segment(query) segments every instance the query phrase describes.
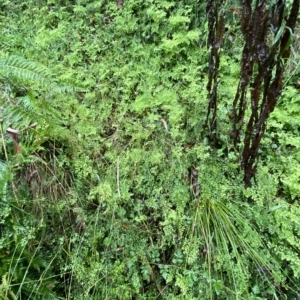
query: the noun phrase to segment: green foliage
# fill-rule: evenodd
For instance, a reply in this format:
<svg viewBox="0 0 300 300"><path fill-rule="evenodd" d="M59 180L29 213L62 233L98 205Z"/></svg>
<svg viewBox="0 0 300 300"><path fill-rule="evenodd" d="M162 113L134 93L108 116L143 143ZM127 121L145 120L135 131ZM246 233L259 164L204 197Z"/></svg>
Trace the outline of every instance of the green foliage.
<svg viewBox="0 0 300 300"><path fill-rule="evenodd" d="M300 99L298 90L291 86L286 88L279 103L273 114L269 123L269 131L266 139L264 142L267 149L266 153L268 153L267 159L270 161L269 165L272 170L278 174L281 186L281 188L286 196L288 196L289 201L294 201L300 196L299 183L299 164L300 160L299 151L299 145L298 107Z"/></svg>
<svg viewBox="0 0 300 300"><path fill-rule="evenodd" d="M0 61L0 68L1 72L0 75L1 80L8 81L16 81L17 84L20 80L27 81L33 81L41 83L45 83L45 80L51 76L48 69L33 62L27 60L21 57L15 56L9 56L6 58L2 58Z"/></svg>
<svg viewBox="0 0 300 300"><path fill-rule="evenodd" d="M242 41L238 36L235 43L228 42L220 66L220 110L218 119L222 144L218 150L211 149L202 130L207 112L206 73L207 69L206 30L204 21L205 7L195 1L124 1L119 9L114 1L32 1L8 1L1 13L3 43L0 64L0 110L1 132L0 171L0 299L294 299L299 292L297 282L299 275L298 206L298 162L297 89L287 88L269 124L269 130L261 151L261 163L258 168L257 184L245 191L239 169L239 153L231 146L229 115L237 84ZM15 153L14 142L6 128L19 130L18 141L22 153ZM75 88L60 82L75 83L86 89Z"/></svg>

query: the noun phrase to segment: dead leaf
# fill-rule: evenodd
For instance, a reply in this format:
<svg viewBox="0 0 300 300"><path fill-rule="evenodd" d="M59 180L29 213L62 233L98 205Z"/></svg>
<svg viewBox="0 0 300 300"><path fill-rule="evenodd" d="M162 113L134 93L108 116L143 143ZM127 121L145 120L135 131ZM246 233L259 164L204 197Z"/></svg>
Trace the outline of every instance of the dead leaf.
<svg viewBox="0 0 300 300"><path fill-rule="evenodd" d="M167 132L168 130L168 126L166 121L162 118L159 120L161 121L163 125L166 130Z"/></svg>
<svg viewBox="0 0 300 300"><path fill-rule="evenodd" d="M120 10L122 8L123 4L123 0L118 0L117 2L117 6Z"/></svg>
<svg viewBox="0 0 300 300"><path fill-rule="evenodd" d="M22 152L20 147L18 141L17 135L22 133L18 130L13 129L9 127L8 129L7 127L7 131L10 135L13 141L14 147L16 153L20 153Z"/></svg>

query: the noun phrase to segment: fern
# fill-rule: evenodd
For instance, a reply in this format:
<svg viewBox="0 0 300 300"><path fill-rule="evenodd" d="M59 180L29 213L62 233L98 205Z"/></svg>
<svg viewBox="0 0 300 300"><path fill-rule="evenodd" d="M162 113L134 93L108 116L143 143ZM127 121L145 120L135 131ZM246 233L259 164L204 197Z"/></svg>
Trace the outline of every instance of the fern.
<svg viewBox="0 0 300 300"><path fill-rule="evenodd" d="M23 82L32 81L41 84L45 84L50 81L52 76L48 68L44 67L44 66L37 63L18 56L13 55L5 58L0 59L0 78L5 81L9 79L9 82L15 81L19 82Z"/></svg>
<svg viewBox="0 0 300 300"><path fill-rule="evenodd" d="M3 35L0 71L0 107L3 149L7 148L0 171L10 170L15 180L0 179L5 201L0 202L3 240L0 250L0 292L11 299L83 299L126 299L294 299L299 288L289 278L297 282L299 275L298 249L295 245L299 213L296 205L285 205L285 199L276 200L279 177L283 187L289 187L297 201L297 171L286 177L289 170L296 170L295 158L299 151L297 119L296 90L278 108L270 122L271 132L262 163L267 172L257 174L261 187L254 186L250 197L242 187L242 175L238 170L240 153L233 151L229 133L231 126L229 115L238 82L243 39L237 25L238 15L225 5L226 29L220 64L218 124L222 141L213 152L203 130L207 112L206 73L209 67L205 40L208 34L204 1L201 5L197 1L135 0L118 1L78 1L76 6L67 1L55 1L55 5L46 5L47 1L25 0L4 10ZM8 126L18 130L21 155L12 155L12 139L4 132ZM26 58L42 62L50 69L17 56L3 57L11 49L20 49ZM65 94L76 90L76 80L88 86L88 92L74 96ZM295 118L281 114L288 109ZM76 147L71 147L70 139L76 140ZM286 135L292 127L294 136ZM271 158L274 172L269 172ZM253 204L247 204L248 197L254 200ZM275 142L278 147L275 153L272 146ZM235 41L228 39L234 33Z"/></svg>
<svg viewBox="0 0 300 300"><path fill-rule="evenodd" d="M58 107L55 107L54 100L59 94L71 92L83 89L70 82L61 85L52 75L49 69L44 66L37 63L18 56L13 55L8 57L0 59L0 80L5 88L0 93L0 120L2 120L4 131L9 127L16 129L21 133L30 133L26 138L26 146L30 148L29 153L31 153L45 141L50 139L55 140L58 138L63 139L68 136L67 130L64 126L64 122ZM34 88L38 88L38 93L34 92ZM12 141L8 138L6 142ZM16 96L21 93L23 96ZM27 87L20 89L24 85ZM33 129L32 124L36 124ZM31 146L35 143L35 147ZM44 100L51 99L52 101Z"/></svg>
<svg viewBox="0 0 300 300"><path fill-rule="evenodd" d="M4 202L6 201L7 185L9 180L11 179L12 175L8 169L8 165L0 161L0 197L3 201Z"/></svg>
<svg viewBox="0 0 300 300"><path fill-rule="evenodd" d="M5 58L0 58L0 81L18 86L25 83L34 83L42 86L47 89L52 91L52 93L67 93L77 91L84 91L84 87L74 81L75 80L70 79L65 82L60 82L56 79L54 77L49 68L46 67L38 63L16 55L12 55Z"/></svg>

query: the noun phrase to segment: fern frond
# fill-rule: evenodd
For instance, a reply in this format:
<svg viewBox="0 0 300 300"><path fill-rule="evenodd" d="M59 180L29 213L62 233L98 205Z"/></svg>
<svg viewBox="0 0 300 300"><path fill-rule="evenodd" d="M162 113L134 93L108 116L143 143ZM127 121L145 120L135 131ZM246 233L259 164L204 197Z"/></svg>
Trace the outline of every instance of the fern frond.
<svg viewBox="0 0 300 300"><path fill-rule="evenodd" d="M35 95L31 92L28 92L26 96L17 98L17 102L16 104L6 101L2 111L3 116L5 116L3 124L5 128L11 126L15 127L22 131L23 129L27 128L32 124L37 122L40 123L46 123L50 125L61 124L62 120L61 116L59 113L49 102L36 99Z"/></svg>
<svg viewBox="0 0 300 300"><path fill-rule="evenodd" d="M86 89L74 81L62 82L56 80L53 75L48 68L36 62L25 59L25 58L14 55L12 55L5 58L0 59L0 80L6 81L17 84L22 83L33 82L37 84L41 85L56 94L61 93L70 93L79 91L83 91Z"/></svg>
<svg viewBox="0 0 300 300"><path fill-rule="evenodd" d="M35 62L31 61L19 56L12 55L5 58L0 59L0 78L2 78L11 81L23 82L32 81L36 83L44 85L48 82L48 83L52 81L52 76L50 72L46 67Z"/></svg>
<svg viewBox="0 0 300 300"><path fill-rule="evenodd" d="M1 161L0 162L0 197L2 200L2 202L6 202L7 200L7 188L9 180L12 178L12 175L8 169L8 165L5 163Z"/></svg>
<svg viewBox="0 0 300 300"><path fill-rule="evenodd" d="M77 92L82 92L86 91L86 88L82 86L78 85L78 83L72 82L65 83L63 82L59 84L55 84L50 87L52 94L72 93Z"/></svg>

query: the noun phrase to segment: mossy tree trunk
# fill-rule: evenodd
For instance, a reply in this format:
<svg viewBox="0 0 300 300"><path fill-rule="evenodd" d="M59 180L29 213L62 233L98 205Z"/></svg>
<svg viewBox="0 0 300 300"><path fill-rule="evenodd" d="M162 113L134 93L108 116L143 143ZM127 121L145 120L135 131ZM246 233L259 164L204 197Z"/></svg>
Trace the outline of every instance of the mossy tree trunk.
<svg viewBox="0 0 300 300"><path fill-rule="evenodd" d="M270 114L274 109L283 89L284 68L290 55L290 48L299 10L299 0L294 0L289 8L284 0L279 0L275 3L267 0L258 1L248 0L241 0L240 25L244 41L244 47L242 53L240 79L232 107L231 119L232 125L231 136L235 148L241 148L241 167L244 172L244 182L246 187L250 187L256 171L260 143L264 135L268 118ZM209 0L207 6L207 10L209 27L208 44L211 50L209 65L209 81L208 85L209 97L208 113L206 123L215 146L218 138L216 134L217 130L216 118L217 114L217 103L218 69L220 58L219 50L222 43L224 31L224 16L216 9L222 6L222 0Z"/></svg>

